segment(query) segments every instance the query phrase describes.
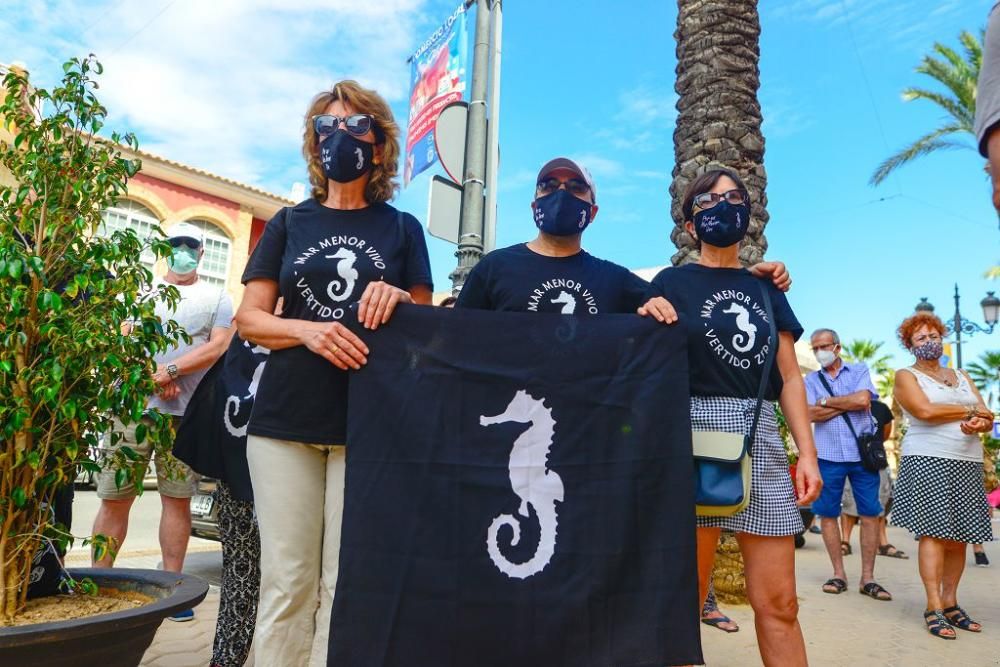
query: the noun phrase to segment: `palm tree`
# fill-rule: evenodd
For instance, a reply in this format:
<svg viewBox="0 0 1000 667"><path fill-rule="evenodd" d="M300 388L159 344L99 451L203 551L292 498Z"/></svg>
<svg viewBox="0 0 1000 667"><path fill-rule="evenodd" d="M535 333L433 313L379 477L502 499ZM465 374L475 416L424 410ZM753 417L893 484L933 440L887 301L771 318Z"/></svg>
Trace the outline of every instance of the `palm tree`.
<svg viewBox="0 0 1000 667"><path fill-rule="evenodd" d="M934 43L933 50L938 56L926 55L915 71L929 77L944 87L946 91L938 91L921 88L906 88L902 95L904 101L927 100L939 106L946 113L946 118L942 124L880 164L870 179L870 184L879 185L897 168L917 158L939 150L962 148L976 150L973 129L976 105L976 92L982 58L982 30L979 38L964 30L959 36L964 52L964 57L953 49L940 43ZM971 137L973 142L962 141Z"/></svg>
<svg viewBox="0 0 1000 667"><path fill-rule="evenodd" d="M710 167L723 166L736 170L746 183L751 197L751 225L740 253L742 262L751 263L762 260L767 247L763 231L769 218L766 208L766 175L763 164L764 140L761 130L762 116L757 94L759 86L759 47L760 23L756 0L678 0L679 10L675 35L677 60L675 89L679 96L677 104L678 116L674 133L675 162L671 187L673 228L671 239L678 249L672 258L674 265L694 261L698 258L695 242L682 227L681 198L689 182Z"/></svg>
<svg viewBox="0 0 1000 667"><path fill-rule="evenodd" d="M1000 349L983 353L976 362L968 365L966 369L974 383L983 395L988 406L1000 398Z"/></svg>

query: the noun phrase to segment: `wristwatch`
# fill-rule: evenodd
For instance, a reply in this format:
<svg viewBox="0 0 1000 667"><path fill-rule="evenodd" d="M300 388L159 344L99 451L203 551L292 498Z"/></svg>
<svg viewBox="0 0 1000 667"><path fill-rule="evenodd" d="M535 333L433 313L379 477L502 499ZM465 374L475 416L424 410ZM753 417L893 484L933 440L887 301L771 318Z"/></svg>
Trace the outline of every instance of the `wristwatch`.
<svg viewBox="0 0 1000 667"><path fill-rule="evenodd" d="M166 371L171 380L175 380L179 376L179 372L178 367L174 364L170 364L166 366Z"/></svg>
<svg viewBox="0 0 1000 667"><path fill-rule="evenodd" d="M827 397L823 397L819 399L818 403L820 407L827 407ZM169 366L168 368L168 373L169 371Z"/></svg>

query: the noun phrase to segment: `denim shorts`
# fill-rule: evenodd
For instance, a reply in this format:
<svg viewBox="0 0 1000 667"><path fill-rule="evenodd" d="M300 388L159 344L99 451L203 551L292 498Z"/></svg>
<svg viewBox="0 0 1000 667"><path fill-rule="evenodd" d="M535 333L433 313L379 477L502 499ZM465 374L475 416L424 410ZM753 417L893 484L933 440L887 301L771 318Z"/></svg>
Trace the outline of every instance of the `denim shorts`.
<svg viewBox="0 0 1000 667"><path fill-rule="evenodd" d="M861 517L878 517L883 509L879 497L880 476L878 472L872 472L864 468L861 462L836 462L819 459L819 468L823 483L821 494L813 504L812 509L817 516L831 518L841 515L842 498L846 479L850 481L858 513Z"/></svg>

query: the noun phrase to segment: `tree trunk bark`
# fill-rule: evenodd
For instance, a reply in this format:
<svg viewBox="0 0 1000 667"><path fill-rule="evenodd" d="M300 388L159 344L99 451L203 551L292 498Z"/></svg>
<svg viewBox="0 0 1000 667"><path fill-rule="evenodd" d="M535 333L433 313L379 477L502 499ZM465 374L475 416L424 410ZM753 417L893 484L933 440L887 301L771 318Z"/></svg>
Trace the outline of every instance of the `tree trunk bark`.
<svg viewBox="0 0 1000 667"><path fill-rule="evenodd" d="M679 96L677 104L678 116L674 134L675 162L671 188L674 228L670 236L678 250L671 259L675 265L696 261L698 254L695 241L683 228L681 200L689 181L709 168L723 166L736 171L745 181L751 198L751 225L740 252L741 261L750 264L761 261L767 248L764 229L769 218L766 208L766 174L763 163L764 139L761 130L762 116L757 94L759 86L759 46L760 24L756 0L679 0L679 11L675 35L677 60L675 89Z"/></svg>

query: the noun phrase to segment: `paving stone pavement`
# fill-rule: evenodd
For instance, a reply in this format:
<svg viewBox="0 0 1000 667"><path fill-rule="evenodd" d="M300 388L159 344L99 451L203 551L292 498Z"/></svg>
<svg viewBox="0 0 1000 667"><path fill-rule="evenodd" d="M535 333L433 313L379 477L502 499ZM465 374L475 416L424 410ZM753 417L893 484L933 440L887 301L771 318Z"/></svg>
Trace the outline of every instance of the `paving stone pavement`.
<svg viewBox="0 0 1000 667"><path fill-rule="evenodd" d="M854 536L855 553L845 559L851 587L840 596L822 593L821 584L832 575L819 535L808 535L806 547L797 551L797 578L801 618L811 665L823 667L903 667L944 666L983 667L1000 665L1000 546L996 543L985 547L995 565L989 568L972 567L972 554L960 588L960 603L985 627L982 635L960 631L957 641L945 641L928 635L922 623L924 597L916 562L916 543L903 530L889 528L890 541L912 556L909 560L877 557L876 578L895 596L893 602L879 602L857 593L857 580L860 573L860 558L857 552L857 531ZM164 622L142 663L143 667L203 667L209 664L218 604L218 589L214 585L205 601L196 610L196 620L185 623ZM702 625L702 637L706 662L712 667L740 667L760 664L750 607L724 606L722 610L741 625L739 633L730 634Z"/></svg>

